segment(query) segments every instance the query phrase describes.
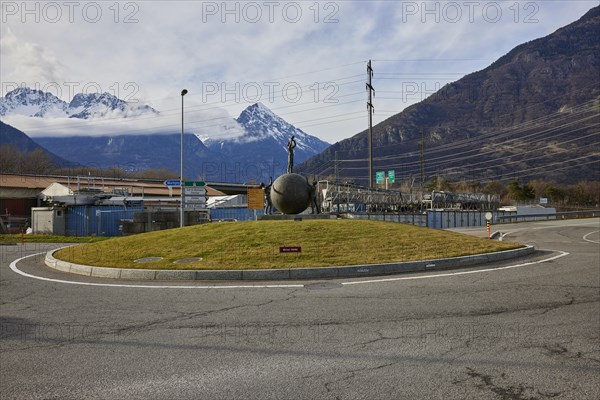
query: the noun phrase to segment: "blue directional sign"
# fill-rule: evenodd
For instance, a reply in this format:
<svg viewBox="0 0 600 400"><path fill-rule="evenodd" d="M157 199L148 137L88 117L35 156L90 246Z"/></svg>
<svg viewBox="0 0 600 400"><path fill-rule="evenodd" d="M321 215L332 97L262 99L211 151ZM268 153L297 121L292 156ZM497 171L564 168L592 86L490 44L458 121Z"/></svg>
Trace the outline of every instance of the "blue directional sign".
<svg viewBox="0 0 600 400"><path fill-rule="evenodd" d="M173 187L177 187L181 186L180 184L180 180L178 179L172 179L164 181L164 185L166 186Z"/></svg>

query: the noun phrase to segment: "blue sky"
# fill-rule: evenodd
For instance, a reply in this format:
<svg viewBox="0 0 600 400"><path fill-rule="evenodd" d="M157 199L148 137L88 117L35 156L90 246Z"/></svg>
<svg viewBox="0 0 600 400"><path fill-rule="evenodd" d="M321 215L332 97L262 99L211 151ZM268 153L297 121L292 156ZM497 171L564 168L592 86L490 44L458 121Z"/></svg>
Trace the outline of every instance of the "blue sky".
<svg viewBox="0 0 600 400"><path fill-rule="evenodd" d="M146 102L161 111L160 117L121 124L116 121L105 121L86 127L86 133L109 134L131 129L139 133L178 131L181 105L180 90L186 87L186 128L189 132L218 137L222 135L230 117L236 117L248 105L260 101L282 117L307 132L332 143L351 136L366 128L366 61L373 59L375 96L375 122L379 122L427 96L445 84L486 66L519 44L546 35L578 19L591 8L599 4L598 0L514 1L203 1L109 1L41 2L1 1L0 51L2 95L19 85L45 89L68 101L78 92L98 90L115 94L126 100ZM4 118L10 123L32 135L74 133L82 131L81 124L66 128L63 120L53 128L57 121Z"/></svg>

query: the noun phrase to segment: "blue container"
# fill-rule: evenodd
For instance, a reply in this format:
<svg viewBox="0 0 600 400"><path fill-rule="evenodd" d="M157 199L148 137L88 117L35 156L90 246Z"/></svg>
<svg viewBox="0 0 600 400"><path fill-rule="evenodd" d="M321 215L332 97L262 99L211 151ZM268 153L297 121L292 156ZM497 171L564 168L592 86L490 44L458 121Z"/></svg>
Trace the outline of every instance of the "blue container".
<svg viewBox="0 0 600 400"><path fill-rule="evenodd" d="M143 210L143 208L130 208L123 206L72 206L67 208L66 215L66 235L71 236L118 236L122 235L122 220L132 220L135 212Z"/></svg>

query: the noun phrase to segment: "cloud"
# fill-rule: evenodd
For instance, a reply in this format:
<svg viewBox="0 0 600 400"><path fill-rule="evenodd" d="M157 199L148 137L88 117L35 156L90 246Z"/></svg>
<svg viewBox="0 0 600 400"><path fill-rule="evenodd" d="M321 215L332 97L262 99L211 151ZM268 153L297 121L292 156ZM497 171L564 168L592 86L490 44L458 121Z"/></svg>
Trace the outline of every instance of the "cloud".
<svg viewBox="0 0 600 400"><path fill-rule="evenodd" d="M6 82L38 83L40 88L52 81L62 88L63 100L69 101L73 91L88 89L112 93L127 100L137 100L158 109L166 120L155 122L177 132L181 88L191 90L185 102L198 102L197 109L217 107L234 116L253 102L261 101L278 114L307 132L332 142L351 136L366 128L366 60L374 59L376 91L375 122L382 120L427 96L429 92L475 70L482 69L520 43L544 36L577 19L598 2L592 1L513 2L496 1L470 2L418 1L220 2L222 1L186 1L118 2L78 2L71 15L65 5L74 3L51 2L62 8L59 20L52 8L39 1L39 23L31 16L17 12L3 15L1 50L2 66L0 74L4 92ZM237 131L217 124L205 127L198 121L195 127L207 134L227 135ZM249 96L242 90L257 84L265 91L260 99ZM215 82L220 90L208 98L202 90ZM189 117L192 128L195 121L210 120L219 116ZM141 122L137 132L150 132L153 128ZM291 95L299 86L303 89L299 99ZM501 17L495 18L495 4L500 6ZM278 83L273 94L265 87ZM3 2L21 7L22 2ZM415 85L419 88L419 94L413 94Z"/></svg>
<svg viewBox="0 0 600 400"><path fill-rule="evenodd" d="M57 82L62 81L63 75L66 68L62 62L47 48L41 44L34 42L20 42L8 26L2 33L0 40L0 56L2 59L2 73L1 80L3 84L3 90L6 83L37 82Z"/></svg>
<svg viewBox="0 0 600 400"><path fill-rule="evenodd" d="M34 138L38 137L83 136L106 136L124 134L148 133L152 131L156 133L174 133L177 131L160 126L161 117L157 116L150 116L134 118L102 119L98 119L84 120L72 118L41 118L29 117L18 115L12 115L3 117L4 122L24 132L29 136Z"/></svg>
<svg viewBox="0 0 600 400"><path fill-rule="evenodd" d="M201 105L197 105L192 102L185 113L185 122L186 130L205 138L209 138L216 141L237 139L241 137L245 134L244 128L239 125L230 115L226 110L218 107L207 108Z"/></svg>
<svg viewBox="0 0 600 400"><path fill-rule="evenodd" d="M6 116L2 118L4 122L24 132L32 138L41 137L97 136L136 135L163 134L175 134L181 132L181 109L155 114L146 114L141 116L124 118L123 112L116 110L104 116L85 120L73 118L40 118L17 115ZM185 112L184 129L186 133L196 134L216 140L238 138L244 134L243 128L224 110L216 108L208 109L199 109L192 105Z"/></svg>

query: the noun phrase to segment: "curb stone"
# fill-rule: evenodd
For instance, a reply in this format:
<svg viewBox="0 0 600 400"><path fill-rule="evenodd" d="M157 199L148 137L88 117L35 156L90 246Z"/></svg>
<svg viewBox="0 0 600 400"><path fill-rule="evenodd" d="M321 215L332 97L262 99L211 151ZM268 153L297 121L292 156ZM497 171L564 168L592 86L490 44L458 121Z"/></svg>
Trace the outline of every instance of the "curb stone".
<svg viewBox="0 0 600 400"><path fill-rule="evenodd" d="M518 258L530 255L535 252L535 247L527 245L518 249L459 257L395 263L364 265L309 268L246 270L170 270L126 269L90 266L76 264L56 259L53 254L60 249L51 250L46 254L45 263L48 267L64 272L94 277L128 280L268 280L291 280L341 278L346 278L389 275L412 272L420 272L470 266L492 262Z"/></svg>

